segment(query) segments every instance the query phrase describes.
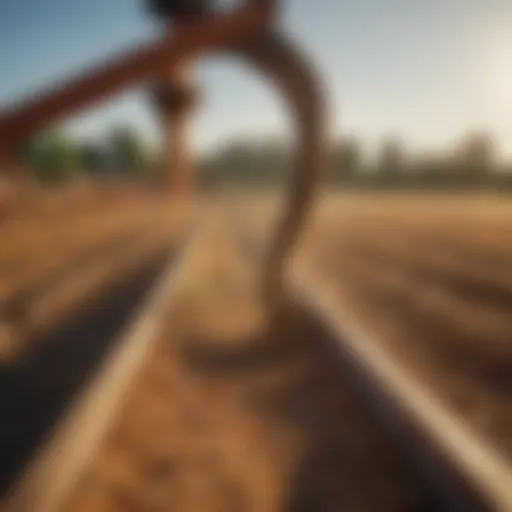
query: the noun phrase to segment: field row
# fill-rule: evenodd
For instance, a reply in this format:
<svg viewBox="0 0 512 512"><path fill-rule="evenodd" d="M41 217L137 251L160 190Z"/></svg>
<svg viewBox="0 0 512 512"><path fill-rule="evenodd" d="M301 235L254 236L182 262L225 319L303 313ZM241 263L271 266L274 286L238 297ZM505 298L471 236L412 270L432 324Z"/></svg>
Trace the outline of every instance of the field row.
<svg viewBox="0 0 512 512"><path fill-rule="evenodd" d="M0 341L2 359L8 361L15 355L71 315L78 313L87 301L115 282L130 278L131 273L153 257L168 250L177 237L181 222L177 210L168 205L165 200L150 197L141 193L121 194L118 190L109 197L92 195L82 198L84 203L68 214L68 201L62 198L58 216L53 209L51 215L32 215L14 216L2 224L2 243L0 250Z"/></svg>
<svg viewBox="0 0 512 512"><path fill-rule="evenodd" d="M262 512L309 509L364 510L419 510L426 507L428 499L394 447L362 405L333 357L332 348L322 328L305 312L292 306L279 318L269 324L258 300L258 272L229 236L223 236L220 228L213 230L193 247L183 264L166 326L137 380L133 382L124 407L95 459L63 508L63 512L78 512L83 510L122 511L129 505L136 510L179 510L184 512L253 510Z"/></svg>
<svg viewBox="0 0 512 512"><path fill-rule="evenodd" d="M510 334L512 327L512 245L505 235L510 229L502 219L511 212L489 214L492 210L492 202L487 205L487 215L480 215L433 203L430 212L423 206L423 213L417 217L398 201L389 208L383 205L366 209L363 204L352 203L352 208L340 205L337 216L335 207L326 215L320 215L307 243L307 258L319 281L335 291L344 307L375 333L375 341L384 344L416 378L420 378L433 392L456 408L462 416L512 457L512 436L510 432L512 421L512 345ZM473 222L468 228L468 216Z"/></svg>

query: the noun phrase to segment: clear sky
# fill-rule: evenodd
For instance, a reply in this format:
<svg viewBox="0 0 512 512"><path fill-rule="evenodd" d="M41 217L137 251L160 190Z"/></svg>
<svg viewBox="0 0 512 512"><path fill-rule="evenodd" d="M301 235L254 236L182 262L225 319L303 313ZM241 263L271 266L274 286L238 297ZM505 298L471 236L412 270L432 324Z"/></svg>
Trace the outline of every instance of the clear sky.
<svg viewBox="0 0 512 512"><path fill-rule="evenodd" d="M468 130L484 129L493 134L506 154L512 157L512 0L284 0L281 24L316 60L330 91L333 134L349 133L359 135L371 147L385 134L397 134L413 149L435 149L454 143ZM142 0L0 0L0 107L48 83L154 36L159 28L144 10ZM204 92L205 106L194 125L194 142L199 149L209 148L233 136L257 134L265 136L287 132L286 118L271 90L254 74L243 72L239 64L225 59L200 62L198 73ZM156 122L143 88L123 94L106 105L70 120L66 125L76 134L97 137L113 122L128 120L135 123L151 141L156 138Z"/></svg>

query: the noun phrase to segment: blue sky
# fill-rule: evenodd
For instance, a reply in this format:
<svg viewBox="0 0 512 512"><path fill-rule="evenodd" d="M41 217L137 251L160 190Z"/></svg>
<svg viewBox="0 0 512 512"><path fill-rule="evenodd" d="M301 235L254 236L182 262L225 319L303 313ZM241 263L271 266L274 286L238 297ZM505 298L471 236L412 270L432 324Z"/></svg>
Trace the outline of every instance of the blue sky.
<svg viewBox="0 0 512 512"><path fill-rule="evenodd" d="M493 134L505 154L512 157L512 0L283 0L281 24L317 62L330 91L332 134L350 133L362 137L370 151L385 134L395 134L404 139L412 150L430 150L453 144L468 130L484 129ZM40 87L154 36L160 27L144 12L141 0L0 0L0 107ZM193 125L194 143L199 150L208 149L234 136L265 136L286 133L287 121L274 94L259 77L243 70L240 64L222 58L199 62L197 74L204 91L204 106ZM137 125L149 140L157 140L157 125L143 87L125 93L107 104L67 121L65 127L80 136L100 137L112 123L127 120Z"/></svg>

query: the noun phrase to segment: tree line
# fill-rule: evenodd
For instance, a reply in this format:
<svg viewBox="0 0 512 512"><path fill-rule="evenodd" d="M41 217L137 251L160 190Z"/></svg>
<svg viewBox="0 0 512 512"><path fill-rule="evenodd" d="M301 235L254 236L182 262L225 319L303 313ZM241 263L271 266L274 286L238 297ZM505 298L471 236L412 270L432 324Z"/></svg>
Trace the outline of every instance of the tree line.
<svg viewBox="0 0 512 512"><path fill-rule="evenodd" d="M116 125L109 130L106 136L99 141L91 140L79 140L58 132L48 132L40 135L22 145L19 149L20 160L36 182L43 185L61 185L85 178L100 179L111 179L138 180L147 179L157 173L156 156L143 141L139 133L132 127L128 125Z"/></svg>
<svg viewBox="0 0 512 512"><path fill-rule="evenodd" d="M512 168L499 160L496 142L489 134L479 132L466 135L452 148L441 151L421 154L408 151L405 143L397 137L386 137L372 158L367 155L362 141L355 137L346 137L330 144L327 157L328 167L326 174L326 184L333 187L358 188L471 188L485 187L496 188L512 188ZM257 185L274 184L283 180L292 166L293 146L273 140L256 142L247 140L231 141L202 161L201 174L207 183L235 183L239 185Z"/></svg>
<svg viewBox="0 0 512 512"><path fill-rule="evenodd" d="M468 135L451 149L435 153L415 154L409 151L403 141L394 137L385 138L373 158L369 158L360 139L347 137L331 143L328 149L326 180L329 186L384 188L419 188L512 187L512 172L499 159L495 141L487 133L474 133ZM37 182L47 185L60 184L83 178L137 180L157 180L163 169L160 154L145 143L143 137L131 125L116 125L99 141L81 141L56 133L45 134L24 145L20 150L22 159ZM197 155L194 167L200 184L206 186L221 186L266 187L280 184L286 179L293 164L293 144L275 137L263 139L241 139L228 141L205 154Z"/></svg>

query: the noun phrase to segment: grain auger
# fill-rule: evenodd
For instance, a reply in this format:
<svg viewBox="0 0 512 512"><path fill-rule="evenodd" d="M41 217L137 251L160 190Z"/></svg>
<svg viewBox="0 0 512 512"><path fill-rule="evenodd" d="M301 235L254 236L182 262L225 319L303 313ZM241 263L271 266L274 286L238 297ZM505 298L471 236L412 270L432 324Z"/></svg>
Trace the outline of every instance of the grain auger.
<svg viewBox="0 0 512 512"><path fill-rule="evenodd" d="M324 157L325 121L324 90L313 66L292 41L280 33L272 23L268 23L230 45L227 50L257 70L275 85L287 105L294 122L296 151L292 165L291 177L284 214L280 220L266 256L265 274L263 279L265 299L273 314L280 311L285 302L284 281L287 259L305 223L320 180ZM197 90L190 84L187 63L173 68L155 89L164 120L164 136L168 168L172 170L175 186L183 190L190 182L190 170L187 165L186 131L184 111L189 110L197 100ZM150 7L159 17L182 25L215 16L214 0L150 0ZM247 7L275 13L277 0L249 0Z"/></svg>
<svg viewBox="0 0 512 512"><path fill-rule="evenodd" d="M295 46L274 27L277 0L248 0L241 6L230 12L217 12L213 0L151 0L150 9L165 22L166 29L161 37L153 42L110 60L62 84L54 86L48 91L2 110L0 117L0 172L10 178L9 171L16 170L18 179L22 171L16 161L15 150L18 145L45 127L134 85L153 80L152 96L159 112L164 134L164 157L170 189L181 194L191 187L186 131L186 124L189 113L198 100L198 90L192 86L190 78L190 65L200 55L221 50L230 52L258 70L276 86L291 112L296 130L296 150L285 209L268 252L264 279L266 299L273 309L282 304L284 293L284 271L287 258L304 224L316 190L321 172L324 152L324 117L323 90L313 67Z"/></svg>

